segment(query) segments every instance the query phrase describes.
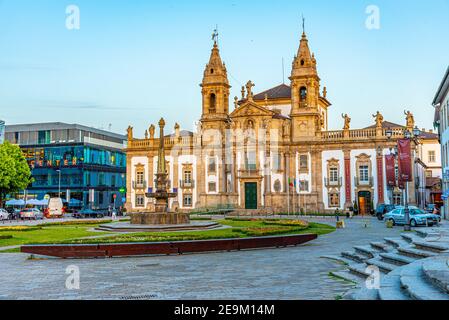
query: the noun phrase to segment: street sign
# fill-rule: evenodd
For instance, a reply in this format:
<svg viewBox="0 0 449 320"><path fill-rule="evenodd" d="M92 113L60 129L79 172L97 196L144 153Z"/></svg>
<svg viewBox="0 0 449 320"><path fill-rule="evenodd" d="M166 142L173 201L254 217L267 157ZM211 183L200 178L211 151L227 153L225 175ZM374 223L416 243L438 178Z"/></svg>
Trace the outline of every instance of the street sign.
<svg viewBox="0 0 449 320"><path fill-rule="evenodd" d="M50 199L50 195L46 194L44 197L44 200L49 200Z"/></svg>

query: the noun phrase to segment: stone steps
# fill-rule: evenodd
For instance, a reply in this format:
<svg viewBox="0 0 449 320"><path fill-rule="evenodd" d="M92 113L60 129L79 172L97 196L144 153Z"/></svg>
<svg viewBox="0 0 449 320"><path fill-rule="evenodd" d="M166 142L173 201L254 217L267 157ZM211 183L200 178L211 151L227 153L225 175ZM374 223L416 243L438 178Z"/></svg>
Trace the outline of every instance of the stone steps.
<svg viewBox="0 0 449 320"><path fill-rule="evenodd" d="M424 275L427 279L430 282L441 290L449 294L449 255L447 256L441 257L433 259L428 259L424 261L422 267Z"/></svg>
<svg viewBox="0 0 449 320"><path fill-rule="evenodd" d="M392 271L396 268L397 268L397 265L392 264L381 260L382 259L376 258L374 258L367 261L366 262L367 265L370 266L377 266L380 270L381 272L388 273Z"/></svg>
<svg viewBox="0 0 449 320"><path fill-rule="evenodd" d="M414 244L416 248L429 251L438 253L442 253L444 251L448 251L449 249L449 244L440 243L436 242L422 241L414 241L413 244Z"/></svg>
<svg viewBox="0 0 449 320"><path fill-rule="evenodd" d="M350 272L352 271L345 270L343 271L334 271L330 272L331 275L338 278L357 284L364 282L366 280L366 276L362 276L361 274L357 274Z"/></svg>
<svg viewBox="0 0 449 320"><path fill-rule="evenodd" d="M396 248L401 247L409 247L410 245L410 243L405 240L401 238L393 238L387 237L383 239L389 244L390 244Z"/></svg>
<svg viewBox="0 0 449 320"><path fill-rule="evenodd" d="M415 259L417 258L412 258L398 254L394 253L381 253L380 256L385 262L392 263L396 265L400 266L412 263L417 260Z"/></svg>
<svg viewBox="0 0 449 320"><path fill-rule="evenodd" d="M324 255L319 258L322 258L332 260L343 264L346 265L352 264L355 262L352 260L348 259L341 256L331 255Z"/></svg>
<svg viewBox="0 0 449 320"><path fill-rule="evenodd" d="M369 289L364 286L362 286L359 290L353 293L352 296L352 300L359 300L363 301L374 300L379 300L379 294L378 289Z"/></svg>
<svg viewBox="0 0 449 320"><path fill-rule="evenodd" d="M341 253L342 257L352 260L358 263L362 263L369 259L365 256L360 255L354 252L349 251L345 251Z"/></svg>
<svg viewBox="0 0 449 320"><path fill-rule="evenodd" d="M434 286L431 282L427 280L424 274L422 266L423 262L422 261L418 261L409 265L401 267L400 276L400 280L402 288L406 290L410 297L417 300L449 300L449 295L438 287Z"/></svg>
<svg viewBox="0 0 449 320"><path fill-rule="evenodd" d="M416 234L408 232L409 233L401 233L401 237L410 244L415 240L422 240L423 238L416 235Z"/></svg>
<svg viewBox="0 0 449 320"><path fill-rule="evenodd" d="M397 249L398 252L403 255L414 258L419 258L417 259L432 257L438 255L437 253L432 252L424 250L417 249L412 247L408 248L401 247Z"/></svg>
<svg viewBox="0 0 449 320"><path fill-rule="evenodd" d="M348 267L349 271L353 273L362 277L366 277L370 276L370 274L367 270L366 272L367 266L365 263L358 263L360 264L356 264L348 265Z"/></svg>
<svg viewBox="0 0 449 320"><path fill-rule="evenodd" d="M363 246L359 245L352 248L354 248L356 253L359 253L368 257L369 258L373 258L379 255L379 251L378 251L374 249L370 246Z"/></svg>
<svg viewBox="0 0 449 320"><path fill-rule="evenodd" d="M389 245L384 242L370 242L370 246L377 250L387 252L391 251L395 248L393 248Z"/></svg>
<svg viewBox="0 0 449 320"><path fill-rule="evenodd" d="M401 287L400 276L400 269L397 269L382 278L381 282L380 287L378 291L379 299L384 300L393 300L397 301L406 300L412 300Z"/></svg>

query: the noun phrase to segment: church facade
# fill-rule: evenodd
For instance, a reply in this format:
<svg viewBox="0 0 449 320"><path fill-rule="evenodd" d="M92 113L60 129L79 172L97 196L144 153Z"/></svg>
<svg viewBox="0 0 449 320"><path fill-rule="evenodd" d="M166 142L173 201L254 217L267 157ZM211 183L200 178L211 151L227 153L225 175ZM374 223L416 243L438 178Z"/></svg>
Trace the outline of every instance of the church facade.
<svg viewBox="0 0 449 320"><path fill-rule="evenodd" d="M310 51L307 36L303 33L293 62L289 85L282 84L259 94L253 94L254 84L250 81L242 88L241 97L230 98L230 88L226 66L221 59L218 46L215 42L201 82L202 111L197 132L184 131L176 124L173 134L162 137L155 137L155 126L151 125L142 139L134 137L133 128L128 127L127 166L127 190L126 205L128 212L142 212L154 209L153 200L145 196L153 191L157 162L159 139L164 139L167 165L171 191L177 193L177 197L170 200L172 209L185 211L220 208L277 212L331 212L356 207L360 213L367 214L379 203L402 203L404 198L403 190L387 187L384 156L394 150L398 139L403 138L405 130L412 131L415 127L413 116L409 111L404 116L404 125L387 122L379 111L373 117L373 126L361 129L352 129L350 116L342 114L342 130L328 130L331 103L328 99L326 87L321 88L316 58ZM414 205L416 197L415 183L410 181L408 191L408 202ZM438 136L427 132L424 139L438 144ZM418 140L413 140L412 161L416 161Z"/></svg>

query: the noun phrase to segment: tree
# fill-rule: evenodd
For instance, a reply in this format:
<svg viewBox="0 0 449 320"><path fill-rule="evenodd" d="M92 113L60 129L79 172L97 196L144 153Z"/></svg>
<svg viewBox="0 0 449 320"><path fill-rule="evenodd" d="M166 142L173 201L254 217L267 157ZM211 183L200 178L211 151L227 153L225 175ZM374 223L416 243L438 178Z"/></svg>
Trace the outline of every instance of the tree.
<svg viewBox="0 0 449 320"><path fill-rule="evenodd" d="M10 144L8 141L0 145L0 207L3 207L3 201L7 194L17 192L26 188L32 181L30 168L21 150L18 146Z"/></svg>

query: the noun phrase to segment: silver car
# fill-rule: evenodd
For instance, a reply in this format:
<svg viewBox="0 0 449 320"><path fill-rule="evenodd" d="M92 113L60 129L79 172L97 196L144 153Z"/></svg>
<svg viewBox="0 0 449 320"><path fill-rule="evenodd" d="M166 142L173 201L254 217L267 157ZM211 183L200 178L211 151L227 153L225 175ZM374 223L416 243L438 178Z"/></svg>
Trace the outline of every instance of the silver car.
<svg viewBox="0 0 449 320"><path fill-rule="evenodd" d="M40 210L35 208L30 208L32 209L24 209L21 211L20 212L20 217L22 220L27 219L32 220L36 220L40 219L42 220L44 219L44 215L43 214Z"/></svg>
<svg viewBox="0 0 449 320"><path fill-rule="evenodd" d="M421 225L427 226L431 226L440 222L440 217L436 215L427 213L423 210L415 206L409 206L410 226L415 227ZM393 210L384 215L384 221L392 221L394 225L403 225L406 223L405 214L405 207L399 206Z"/></svg>
<svg viewBox="0 0 449 320"><path fill-rule="evenodd" d="M0 221L7 220L8 220L9 214L6 210L0 208Z"/></svg>

